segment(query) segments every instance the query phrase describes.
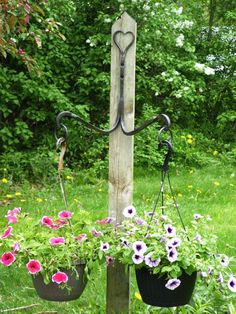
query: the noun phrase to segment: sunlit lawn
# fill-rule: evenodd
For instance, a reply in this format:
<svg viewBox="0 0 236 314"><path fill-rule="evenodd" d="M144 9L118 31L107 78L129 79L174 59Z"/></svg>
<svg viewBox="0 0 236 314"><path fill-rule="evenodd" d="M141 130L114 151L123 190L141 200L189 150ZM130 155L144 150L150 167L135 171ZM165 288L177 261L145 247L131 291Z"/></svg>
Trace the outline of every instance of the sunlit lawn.
<svg viewBox="0 0 236 314"><path fill-rule="evenodd" d="M194 213L208 214L213 217L212 228L219 238L219 249L229 255L235 256L236 250L236 213L235 209L236 199L236 175L233 166L222 166L216 167L209 167L197 170L174 170L170 172L173 187L185 224L191 218ZM88 284L83 294L79 300L66 303L47 302L39 299L34 290L29 276L25 270L17 271L12 267L6 268L0 266L1 271L0 282L0 311L34 304L33 308L15 311L21 313L105 313L105 298L106 294L105 267L97 273L92 273L92 279ZM53 215L64 208L59 185L55 180L54 184L42 187L25 184L18 186L13 186L6 194L12 195L8 205L0 207L1 217L10 209L16 206L36 215ZM108 215L108 186L106 180L97 180L95 185L83 184L83 176L77 172L73 177L66 180L65 185L70 209L75 212L81 207L92 212L95 219L104 217ZM135 171L134 190L134 205L140 211L148 206L152 210L160 185L160 176L158 170L152 172L139 169ZM135 297L137 289L134 277L131 284L131 313L159 313L159 310L152 310ZM6 199L5 195L1 195L1 200ZM236 267L232 266L235 272Z"/></svg>

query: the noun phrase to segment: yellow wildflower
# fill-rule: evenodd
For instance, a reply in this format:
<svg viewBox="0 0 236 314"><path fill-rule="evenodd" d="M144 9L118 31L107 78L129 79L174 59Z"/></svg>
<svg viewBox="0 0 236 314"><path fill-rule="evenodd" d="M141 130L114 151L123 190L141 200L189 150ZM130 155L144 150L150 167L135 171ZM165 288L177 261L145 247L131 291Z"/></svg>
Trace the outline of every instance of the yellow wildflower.
<svg viewBox="0 0 236 314"><path fill-rule="evenodd" d="M220 182L216 181L214 183L215 186L220 186Z"/></svg>
<svg viewBox="0 0 236 314"><path fill-rule="evenodd" d="M188 189L192 189L193 186L192 185L188 185Z"/></svg>
<svg viewBox="0 0 236 314"><path fill-rule="evenodd" d="M19 200L22 202L23 202L27 201L24 199Z"/></svg>
<svg viewBox="0 0 236 314"><path fill-rule="evenodd" d="M21 192L15 192L15 196L21 196L22 195Z"/></svg>
<svg viewBox="0 0 236 314"><path fill-rule="evenodd" d="M9 181L5 178L4 177L1 181L3 182L1 183L5 183L4 184L8 182Z"/></svg>
<svg viewBox="0 0 236 314"><path fill-rule="evenodd" d="M142 299L142 298L139 292L135 292L135 296L137 300L138 299L140 302Z"/></svg>
<svg viewBox="0 0 236 314"><path fill-rule="evenodd" d="M36 198L36 201L40 203L44 201L43 200L42 198Z"/></svg>
<svg viewBox="0 0 236 314"><path fill-rule="evenodd" d="M188 134L187 137L188 139L192 139L193 138L191 134Z"/></svg>
<svg viewBox="0 0 236 314"><path fill-rule="evenodd" d="M183 196L182 193L178 193L178 197L182 197Z"/></svg>
<svg viewBox="0 0 236 314"><path fill-rule="evenodd" d="M8 194L7 193L6 198L10 199L14 197L11 195L11 194Z"/></svg>
<svg viewBox="0 0 236 314"><path fill-rule="evenodd" d="M192 144L193 143L193 139L189 138L187 139L187 143Z"/></svg>
<svg viewBox="0 0 236 314"><path fill-rule="evenodd" d="M73 180L73 177L68 175L67 177L66 175L66 179L69 180Z"/></svg>
<svg viewBox="0 0 236 314"><path fill-rule="evenodd" d="M220 153L216 150L214 150L213 153L214 156L216 156Z"/></svg>

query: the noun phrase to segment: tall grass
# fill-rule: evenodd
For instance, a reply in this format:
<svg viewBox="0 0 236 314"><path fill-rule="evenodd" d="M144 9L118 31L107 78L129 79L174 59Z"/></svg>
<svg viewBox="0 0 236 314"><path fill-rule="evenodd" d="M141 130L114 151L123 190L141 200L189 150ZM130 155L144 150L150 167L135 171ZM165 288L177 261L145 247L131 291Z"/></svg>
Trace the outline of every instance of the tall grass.
<svg viewBox="0 0 236 314"><path fill-rule="evenodd" d="M212 217L212 230L219 236L219 249L232 257L236 254L236 213L235 209L236 199L236 176L234 167L222 165L216 168L212 166L196 170L177 169L169 171L174 192L177 199L183 220L186 224L194 213L207 214ZM17 310L12 313L58 313L62 314L71 313L81 314L92 313L105 313L106 281L106 273L105 266L100 270L92 274L92 278L89 282L83 294L79 300L75 301L60 303L43 301L38 298L35 292L30 278L24 269L20 272L12 267L7 268L0 266L0 311L27 305L36 304L31 309ZM52 215L64 208L59 185L56 181L49 186L32 186L26 183L20 186L11 186L9 192L12 196L8 201L8 205L0 207L1 218L6 211L16 206L20 206L23 210L39 216L44 215ZM108 186L106 180L96 180L93 185L83 182L83 174L77 173L65 179L65 185L69 206L72 212L83 208L92 212L94 219L101 218L108 215ZM133 205L140 211L148 207L153 208L160 186L160 176L158 170L154 173L144 169L135 170ZM170 309L161 311L146 305L134 296L138 290L132 273L131 290L131 313L172 313ZM214 313L223 314L215 309ZM170 191L168 189L164 192L168 195ZM186 309L186 313L194 313ZM232 266L235 272L236 267ZM200 313L209 313L204 311ZM0 198L4 199L5 195Z"/></svg>

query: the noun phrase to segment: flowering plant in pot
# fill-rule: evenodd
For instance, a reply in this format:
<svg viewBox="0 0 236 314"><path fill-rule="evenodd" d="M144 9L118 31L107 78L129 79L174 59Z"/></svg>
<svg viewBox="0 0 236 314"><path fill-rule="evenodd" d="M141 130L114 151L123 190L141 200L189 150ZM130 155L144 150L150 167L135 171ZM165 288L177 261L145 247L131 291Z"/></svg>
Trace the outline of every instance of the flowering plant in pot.
<svg viewBox="0 0 236 314"><path fill-rule="evenodd" d="M99 243L93 232L92 223L89 213L85 211L78 211L74 213L67 210L58 212L56 217L46 216L32 218L28 213L24 213L19 207L8 211L5 217L7 222L5 228L1 226L0 235L0 261L3 266L10 267L22 267L32 275L34 285L40 297L48 300L61 301L68 301L79 297L84 290L87 280L87 275L97 257L99 250Z"/></svg>
<svg viewBox="0 0 236 314"><path fill-rule="evenodd" d="M204 217L199 214L195 214L188 226L182 226L181 223L174 223L170 216L153 212L138 213L132 205L122 210L126 220L112 228L110 225L105 224L101 226L101 231L104 235L100 238L103 245L107 248L104 252L106 259L112 266L112 262L116 260L125 265L134 267L140 293L144 302L151 305L163 307L169 307L183 305L188 303L193 292L196 278L206 284L206 286L215 286L215 289L224 290L228 293L236 292L236 279L232 274L229 267L231 260L227 255L217 253L217 237L213 235L209 228L210 217ZM110 231L105 233L102 228Z"/></svg>

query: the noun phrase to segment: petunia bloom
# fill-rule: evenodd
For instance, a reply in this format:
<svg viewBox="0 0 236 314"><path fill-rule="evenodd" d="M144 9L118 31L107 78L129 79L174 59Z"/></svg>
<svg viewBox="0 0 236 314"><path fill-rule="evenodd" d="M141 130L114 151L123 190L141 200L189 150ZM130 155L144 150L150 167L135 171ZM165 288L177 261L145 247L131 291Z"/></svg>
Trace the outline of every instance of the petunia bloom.
<svg viewBox="0 0 236 314"><path fill-rule="evenodd" d="M181 242L181 240L179 238L175 237L167 241L166 246L166 247L168 250L172 248L173 247L175 248L180 246Z"/></svg>
<svg viewBox="0 0 236 314"><path fill-rule="evenodd" d="M84 241L85 239L86 241L87 235L85 234L81 234L78 236L73 237L76 238L74 239L80 242Z"/></svg>
<svg viewBox="0 0 236 314"><path fill-rule="evenodd" d="M66 283L68 281L68 277L66 273L62 272L59 272L55 273L52 277L52 282L59 284L64 283Z"/></svg>
<svg viewBox="0 0 236 314"><path fill-rule="evenodd" d="M13 253L14 255L18 253L20 249L20 244L17 242L16 242L13 247L12 251L12 255Z"/></svg>
<svg viewBox="0 0 236 314"><path fill-rule="evenodd" d="M144 259L145 260L145 264L150 267L152 268L153 267L157 267L159 264L161 260L160 258L153 260L155 259L152 259L153 252L151 252L147 254Z"/></svg>
<svg viewBox="0 0 236 314"><path fill-rule="evenodd" d="M199 220L199 219L203 218L203 216L199 214L195 213L197 214L194 214L193 216L195 220Z"/></svg>
<svg viewBox="0 0 236 314"><path fill-rule="evenodd" d="M147 225L147 222L144 220L138 217L135 219L136 224L139 225Z"/></svg>
<svg viewBox="0 0 236 314"><path fill-rule="evenodd" d="M98 237L102 235L102 232L100 231L98 231L94 228L92 228L91 233L96 237Z"/></svg>
<svg viewBox="0 0 236 314"><path fill-rule="evenodd" d="M67 210L59 212L58 216L60 217L58 218L69 219L72 217L73 213L69 211L65 211Z"/></svg>
<svg viewBox="0 0 236 314"><path fill-rule="evenodd" d="M14 216L20 213L21 212L21 208L19 207L20 208L15 208L12 210L8 210L7 215Z"/></svg>
<svg viewBox="0 0 236 314"><path fill-rule="evenodd" d="M53 246L55 246L65 244L65 238L63 237L53 237L49 239L49 243Z"/></svg>
<svg viewBox="0 0 236 314"><path fill-rule="evenodd" d="M165 286L167 289L174 290L179 287L179 286L181 283L182 282L178 279L169 279Z"/></svg>
<svg viewBox="0 0 236 314"><path fill-rule="evenodd" d="M228 256L224 255L221 257L221 258L220 262L222 266L227 267L229 264L230 260Z"/></svg>
<svg viewBox="0 0 236 314"><path fill-rule="evenodd" d="M140 254L144 254L146 252L147 248L146 244L142 241L135 241L132 246L133 249L135 253Z"/></svg>
<svg viewBox="0 0 236 314"><path fill-rule="evenodd" d="M232 292L236 292L236 278L233 276L231 276L228 282L228 287Z"/></svg>
<svg viewBox="0 0 236 314"><path fill-rule="evenodd" d="M134 255L133 253L132 259L135 265L136 264L141 264L144 260L144 256L140 254L135 253Z"/></svg>
<svg viewBox="0 0 236 314"><path fill-rule="evenodd" d="M201 236L202 235L197 234L196 235L193 239L194 241L198 241L200 244L204 244L203 243Z"/></svg>
<svg viewBox="0 0 236 314"><path fill-rule="evenodd" d="M17 217L14 215L8 215L4 216L8 219L8 223L11 224L16 224L18 221Z"/></svg>
<svg viewBox="0 0 236 314"><path fill-rule="evenodd" d="M125 248L129 248L129 246L130 246L128 241L125 239L121 239L122 246Z"/></svg>
<svg viewBox="0 0 236 314"><path fill-rule="evenodd" d="M108 266L114 262L114 258L111 256L106 256L106 265Z"/></svg>
<svg viewBox="0 0 236 314"><path fill-rule="evenodd" d="M168 260L172 263L176 261L178 256L178 253L176 249L174 248L170 248L172 249L168 250L167 255Z"/></svg>
<svg viewBox="0 0 236 314"><path fill-rule="evenodd" d="M8 226L6 230L5 230L3 234L0 238L4 239L9 237L13 237L13 234L11 232L13 228L10 226Z"/></svg>
<svg viewBox="0 0 236 314"><path fill-rule="evenodd" d="M101 225L104 225L108 223L112 223L114 219L110 217L107 217L101 220L97 220L97 223Z"/></svg>
<svg viewBox="0 0 236 314"><path fill-rule="evenodd" d="M15 260L15 258L14 254L13 254L10 252L5 252L1 257L0 261L2 261L0 262L6 266L10 266Z"/></svg>
<svg viewBox="0 0 236 314"><path fill-rule="evenodd" d="M135 207L131 206L129 206L123 209L123 213L124 217L129 218L133 218L135 216L136 212L136 211Z"/></svg>
<svg viewBox="0 0 236 314"><path fill-rule="evenodd" d="M105 243L102 242L100 246L100 250L105 251L109 250L109 243L105 242Z"/></svg>
<svg viewBox="0 0 236 314"><path fill-rule="evenodd" d="M48 227L52 227L53 226L53 222L52 218L47 216L43 216L41 220L41 224L42 224Z"/></svg>
<svg viewBox="0 0 236 314"><path fill-rule="evenodd" d="M26 265L27 268L30 274L35 274L41 271L41 265L39 261L37 260L30 260Z"/></svg>
<svg viewBox="0 0 236 314"><path fill-rule="evenodd" d="M217 281L222 284L224 281L224 279L221 272L218 274Z"/></svg>
<svg viewBox="0 0 236 314"><path fill-rule="evenodd" d="M176 231L175 227L174 227L170 224L168 224L164 226L165 229L168 236L175 237L176 235Z"/></svg>

